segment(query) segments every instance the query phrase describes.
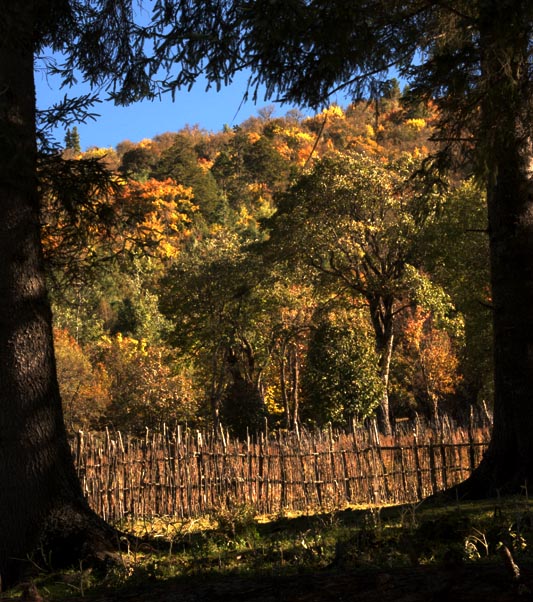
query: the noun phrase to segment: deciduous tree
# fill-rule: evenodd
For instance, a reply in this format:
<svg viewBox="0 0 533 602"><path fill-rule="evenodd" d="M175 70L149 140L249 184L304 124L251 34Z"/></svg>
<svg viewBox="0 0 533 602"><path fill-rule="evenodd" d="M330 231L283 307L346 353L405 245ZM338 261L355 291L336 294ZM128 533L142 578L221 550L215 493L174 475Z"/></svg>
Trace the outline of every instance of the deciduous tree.
<svg viewBox="0 0 533 602"><path fill-rule="evenodd" d="M63 403L65 423L71 433L80 430L96 429L102 426L106 406L109 402L108 378L101 364L93 367L89 358L79 343L66 330L54 329L54 335L55 353L60 391Z"/></svg>
<svg viewBox="0 0 533 602"><path fill-rule="evenodd" d="M436 426L442 410L441 405L445 397L454 393L462 378L458 370L459 363L456 351L453 346L451 338L445 329L436 328L431 312L420 307L416 307L411 311L406 319L403 334L407 349L411 356L412 373L410 383L414 390L415 394L424 400L426 413Z"/></svg>
<svg viewBox="0 0 533 602"><path fill-rule="evenodd" d="M206 368L205 393L210 404L213 421L217 423L221 416L238 435L245 435L247 427L254 431L264 424L264 406L260 384L265 358L264 334L256 324L261 313L261 304L253 289L257 278L258 258L249 255L236 234L220 226L214 226L209 237L196 241L164 278L161 296L163 313L175 324L170 341L183 352L202 358L202 364Z"/></svg>
<svg viewBox="0 0 533 602"><path fill-rule="evenodd" d="M349 294L359 296L367 307L373 328L380 373L384 385L379 414L382 429L389 434L391 428L387 388L393 349L395 316L407 302L414 300L417 283L409 266L416 262L416 241L431 210L431 196L422 195L413 185L408 184L410 161L387 164L358 154L341 153L320 160L309 173L302 176L290 190L279 198L279 209L273 220L273 243L277 243L283 253L308 264L338 291L343 290Z"/></svg>
<svg viewBox="0 0 533 602"><path fill-rule="evenodd" d="M368 324L364 327L365 317L355 314L344 316L339 312L322 318L312 331L302 377L302 384L304 399L302 414L311 421L322 426L329 422L337 427L348 427L353 420L361 420L373 416L383 397L384 384L380 376L378 367L379 359L368 332L372 327Z"/></svg>

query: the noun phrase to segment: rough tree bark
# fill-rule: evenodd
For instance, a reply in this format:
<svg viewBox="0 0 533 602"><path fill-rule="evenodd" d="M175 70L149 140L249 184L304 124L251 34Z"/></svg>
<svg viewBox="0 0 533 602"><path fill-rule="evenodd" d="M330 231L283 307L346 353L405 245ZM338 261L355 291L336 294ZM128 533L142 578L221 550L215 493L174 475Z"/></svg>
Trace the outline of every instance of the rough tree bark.
<svg viewBox="0 0 533 602"><path fill-rule="evenodd" d="M490 446L480 466L460 488L461 492L472 497L493 495L497 492L520 492L522 486L533 482L533 148L531 136L532 121L529 74L529 31L518 11L509 10L504 3L494 0L486 0L480 21L480 45L487 92L482 102L482 142L487 165L487 188L493 315L495 380L494 425Z"/></svg>
<svg viewBox="0 0 533 602"><path fill-rule="evenodd" d="M56 375L52 335L52 317L45 284L40 238L38 196L36 169L35 99L33 73L33 19L34 3L9 0L2 8L3 31L0 36L0 574L2 586L6 587L18 579L28 558L38 546L51 553L52 564L91 553L99 554L111 548L112 530L91 511L85 501L74 468L65 430Z"/></svg>

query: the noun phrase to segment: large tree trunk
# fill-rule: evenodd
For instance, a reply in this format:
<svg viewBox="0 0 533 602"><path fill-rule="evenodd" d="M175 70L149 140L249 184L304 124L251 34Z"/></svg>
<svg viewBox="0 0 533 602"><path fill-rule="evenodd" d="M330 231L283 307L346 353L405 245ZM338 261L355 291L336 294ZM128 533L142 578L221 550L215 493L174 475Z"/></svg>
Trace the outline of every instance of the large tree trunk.
<svg viewBox="0 0 533 602"><path fill-rule="evenodd" d="M509 149L506 158L498 163L496 182L488 188L490 244L491 254L495 375L494 426L489 449L478 471L474 474L476 483L482 481L480 494L495 493L497 489L516 492L528 482L533 484L533 207L530 177L528 173L526 160L520 148Z"/></svg>
<svg viewBox="0 0 533 602"><path fill-rule="evenodd" d="M486 12L481 21L481 40L487 92L482 104L488 176L487 196L488 202L494 337L495 393L493 434L489 449L480 466L461 488L466 494L475 496L494 495L498 489L503 492L519 492L524 485L533 483L533 194L530 95L527 22L521 23L520 11L509 10L498 0L490 0L484 3Z"/></svg>
<svg viewBox="0 0 533 602"><path fill-rule="evenodd" d="M39 546L51 554L52 563L59 563L68 554L74 560L84 544L91 543L87 548L104 547L111 530L91 512L85 501L75 472L63 422L53 349L50 307L45 286L40 239L36 171L35 124L35 103L33 73L33 2L10 0L2 10L3 30L0 39L0 575L4 587L17 579L24 568L24 561Z"/></svg>

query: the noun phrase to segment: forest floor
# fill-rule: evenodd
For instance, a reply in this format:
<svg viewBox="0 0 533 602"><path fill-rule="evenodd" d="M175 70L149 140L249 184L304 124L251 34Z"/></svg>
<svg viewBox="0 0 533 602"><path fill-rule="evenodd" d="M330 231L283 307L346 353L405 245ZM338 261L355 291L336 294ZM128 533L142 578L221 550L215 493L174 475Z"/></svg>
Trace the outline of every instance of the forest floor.
<svg viewBox="0 0 533 602"><path fill-rule="evenodd" d="M34 587L7 592L1 600L96 602L294 602L421 602L468 601L499 602L533 600L533 505L525 497L494 501L459 503L451 505L426 504L401 507L353 509L295 516L256 517L249 507L229 508L212 517L184 522L160 518L129 525L132 532L146 537L146 543L132 545L125 536L119 561L103 574L81 567L62 572L43 567L33 579Z"/></svg>
<svg viewBox="0 0 533 602"><path fill-rule="evenodd" d="M327 570L311 574L286 576L240 577L231 576L195 582L186 582L171 580L161 583L150 583L83 597L62 597L63 601L80 602L218 602L226 601L239 602L439 602L510 602L533 600L533 564L522 568L523 577L519 582L513 582L503 565L498 567L493 562L462 567L448 568L426 566L413 568L394 568L386 570L371 568L347 570Z"/></svg>

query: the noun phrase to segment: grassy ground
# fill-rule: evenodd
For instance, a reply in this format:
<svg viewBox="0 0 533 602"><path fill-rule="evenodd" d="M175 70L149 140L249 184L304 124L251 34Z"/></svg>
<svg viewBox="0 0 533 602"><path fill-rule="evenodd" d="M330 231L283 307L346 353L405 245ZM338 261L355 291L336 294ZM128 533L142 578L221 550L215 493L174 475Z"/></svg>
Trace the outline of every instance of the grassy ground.
<svg viewBox="0 0 533 602"><path fill-rule="evenodd" d="M487 593L486 599L513 599L519 595L531 596L527 572L533 563L533 506L526 497L480 502L464 502L442 505L432 503L386 508L354 508L314 514L258 517L246 506L233 507L205 519L182 522L163 517L119 526L124 530L119 561L103 575L81 566L55 573L52 566L36 566L35 584L41 595L54 601L86 597L100 600L121 599L119 592L133 600L148 600L145 590L159 591L158 600L217 599L213 593L198 594L210 587L215 591L241 584L230 596L236 600L269 600L264 583L276 583L287 594L272 593L272 600L344 600L338 588L347 575L361 583L360 591L378 591L380 601L388 600L387 591L391 590L391 600L417 600L415 592L406 591L404 598L392 591L409 576L409 583L416 584L417 575L427 575L420 591L445 573L451 575L449 587L457 587L455 575L479 575L479 588L487 587L487 579L499 572L503 598ZM475 582L466 598L455 594L454 599L474 600ZM163 594L167 585L180 593L168 598ZM133 542L128 533L146 537L145 543ZM21 589L7 593L11 598L19 595ZM370 601L373 597L345 598ZM420 599L447 599L432 595ZM523 569L520 576L512 574ZM303 595L310 588L308 598Z"/></svg>

